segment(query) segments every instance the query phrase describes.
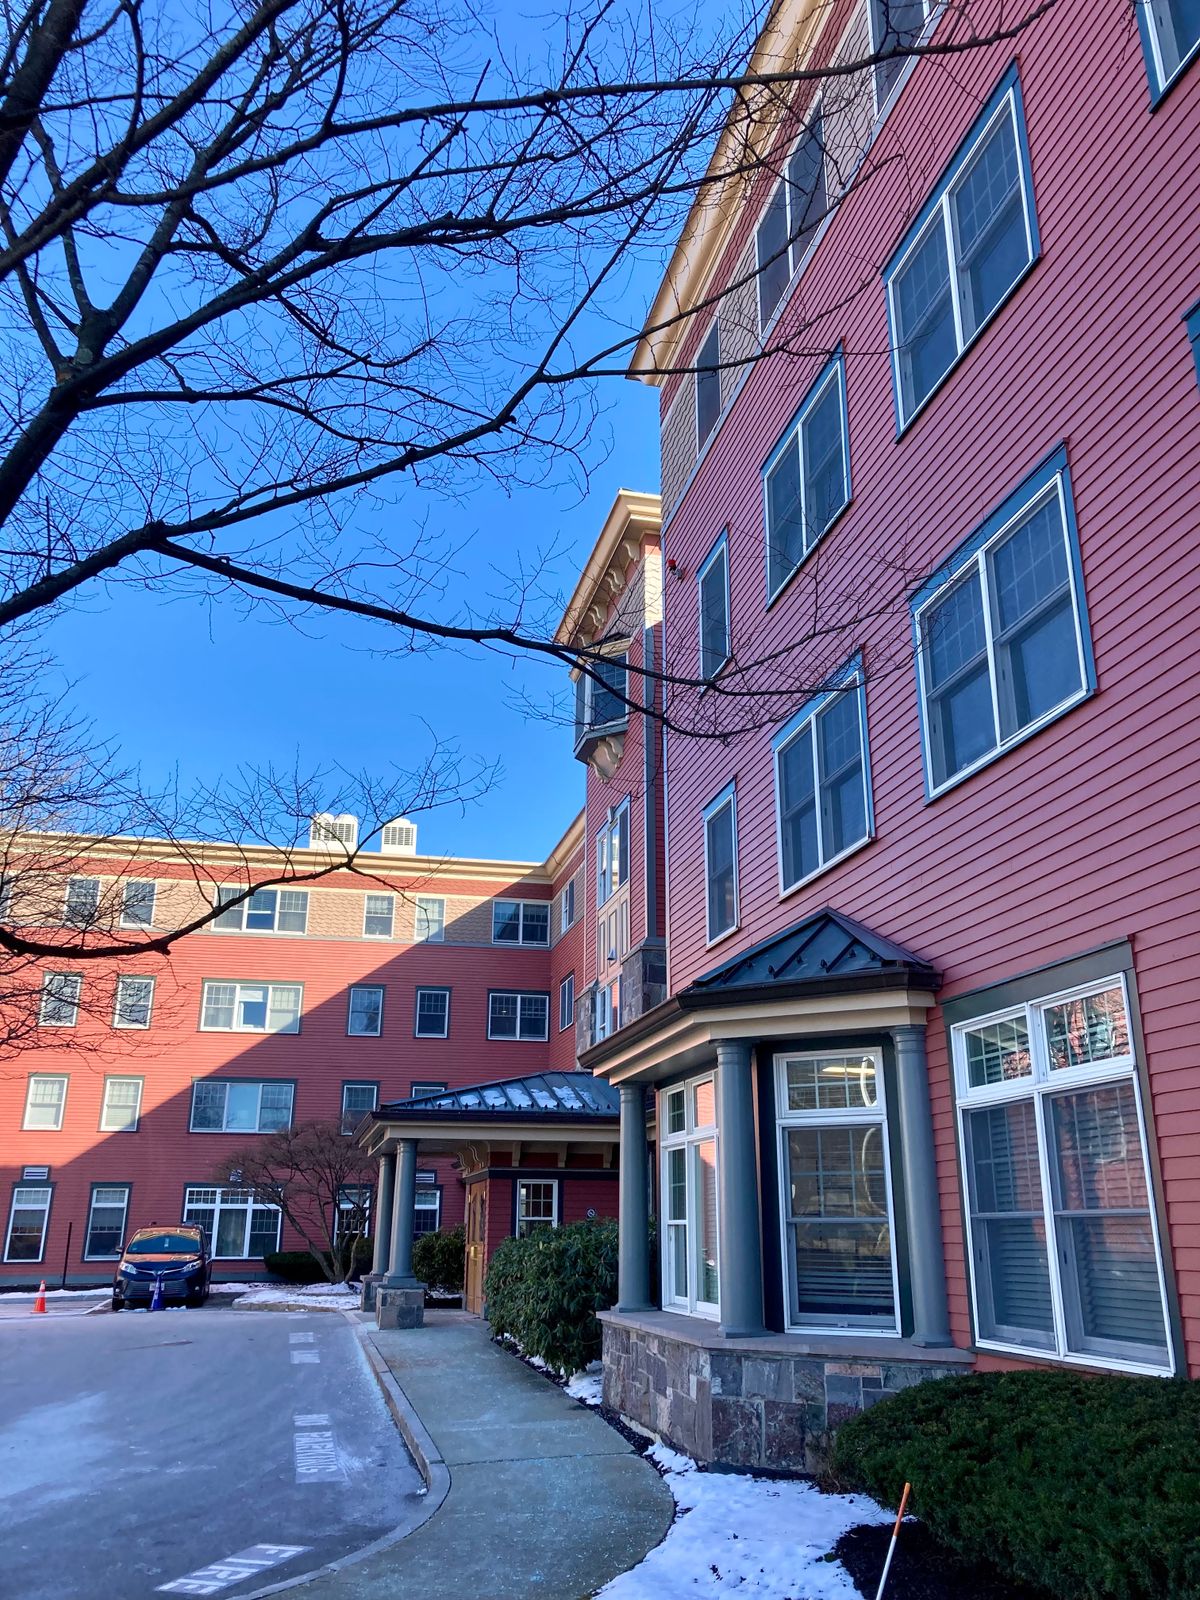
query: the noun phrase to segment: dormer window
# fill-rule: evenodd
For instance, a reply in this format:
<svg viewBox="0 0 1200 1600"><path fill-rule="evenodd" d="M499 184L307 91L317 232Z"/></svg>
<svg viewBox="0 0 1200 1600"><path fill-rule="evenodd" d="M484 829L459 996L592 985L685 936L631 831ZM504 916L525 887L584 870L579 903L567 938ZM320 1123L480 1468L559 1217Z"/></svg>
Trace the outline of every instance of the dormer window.
<svg viewBox="0 0 1200 1600"><path fill-rule="evenodd" d="M590 762L599 755L603 767L604 745L608 745L614 768L629 715L627 650L621 648L587 660L585 669L582 663L576 681L575 734L575 753L578 758Z"/></svg>

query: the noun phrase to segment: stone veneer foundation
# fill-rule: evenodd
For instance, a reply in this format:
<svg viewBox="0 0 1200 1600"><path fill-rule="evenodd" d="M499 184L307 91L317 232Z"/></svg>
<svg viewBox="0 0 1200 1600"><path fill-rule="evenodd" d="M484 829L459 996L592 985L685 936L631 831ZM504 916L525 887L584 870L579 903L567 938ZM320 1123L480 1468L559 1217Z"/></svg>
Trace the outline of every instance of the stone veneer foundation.
<svg viewBox="0 0 1200 1600"><path fill-rule="evenodd" d="M972 1355L956 1349L923 1350L905 1341L836 1336L818 1345L805 1336L772 1334L750 1339L725 1339L711 1322L659 1312L636 1313L600 1312L603 1333L603 1403L697 1460L735 1467L815 1472L826 1464L830 1442L840 1424L885 1397L919 1382L950 1376L971 1369Z"/></svg>

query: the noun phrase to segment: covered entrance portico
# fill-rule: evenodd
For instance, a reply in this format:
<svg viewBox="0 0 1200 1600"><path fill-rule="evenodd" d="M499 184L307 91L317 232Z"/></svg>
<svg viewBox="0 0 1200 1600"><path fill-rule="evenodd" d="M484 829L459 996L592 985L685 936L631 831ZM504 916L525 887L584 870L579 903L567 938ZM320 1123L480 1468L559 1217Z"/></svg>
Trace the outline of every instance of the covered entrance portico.
<svg viewBox="0 0 1200 1600"><path fill-rule="evenodd" d="M421 1320L424 1287L413 1274L412 1248L418 1156L453 1155L466 1187L466 1254L463 1290L465 1308L480 1316L483 1312L486 1265L500 1240L513 1234L616 1212L617 1186L618 1096L615 1090L583 1073L546 1072L386 1104L364 1118L357 1131L358 1143L379 1160L378 1215L372 1271L363 1283L363 1310L375 1309L382 1326L416 1326Z"/></svg>
<svg viewBox="0 0 1200 1600"><path fill-rule="evenodd" d="M580 1062L619 1088L621 1100L621 1266L619 1305L604 1316L605 1401L697 1457L746 1466L812 1468L837 1423L890 1389L958 1369L971 1359L951 1342L925 1049L925 1020L940 979L927 962L828 909L712 970L667 1002L586 1053ZM644 1220L650 1161L642 1104L647 1084L657 1093L655 1170L661 1294L654 1303Z"/></svg>

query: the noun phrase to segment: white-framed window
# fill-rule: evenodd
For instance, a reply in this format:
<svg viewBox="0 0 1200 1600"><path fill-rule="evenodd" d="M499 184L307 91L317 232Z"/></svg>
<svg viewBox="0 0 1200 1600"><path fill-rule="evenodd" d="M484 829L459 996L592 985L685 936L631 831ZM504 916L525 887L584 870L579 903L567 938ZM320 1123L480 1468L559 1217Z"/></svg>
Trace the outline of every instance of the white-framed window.
<svg viewBox="0 0 1200 1600"><path fill-rule="evenodd" d="M1149 67L1155 99L1161 95L1200 51L1200 9L1194 0L1138 0L1136 8Z"/></svg>
<svg viewBox="0 0 1200 1600"><path fill-rule="evenodd" d="M77 1023L82 984L82 975L57 971L43 973L39 1015L39 1022L41 1026L74 1027Z"/></svg>
<svg viewBox="0 0 1200 1600"><path fill-rule="evenodd" d="M84 1252L84 1260L119 1259L123 1245L130 1192L129 1185L92 1185Z"/></svg>
<svg viewBox="0 0 1200 1600"><path fill-rule="evenodd" d="M869 0L871 51L872 55L911 48L919 42L937 0ZM876 63L874 70L875 99L877 112L882 111L896 83L912 57L897 54Z"/></svg>
<svg viewBox="0 0 1200 1600"><path fill-rule="evenodd" d="M630 856L630 800L626 798L609 811L607 820L597 833L596 849L597 906L602 905L628 881Z"/></svg>
<svg viewBox="0 0 1200 1600"><path fill-rule="evenodd" d="M730 783L703 811L706 900L706 941L711 944L736 928L739 922L736 797L735 785Z"/></svg>
<svg viewBox="0 0 1200 1600"><path fill-rule="evenodd" d="M436 1183L436 1174L429 1172L418 1172L415 1193L414 1228L414 1239L437 1231L440 1226L441 1208L441 1188Z"/></svg>
<svg viewBox="0 0 1200 1600"><path fill-rule="evenodd" d="M623 990L623 978L619 977L599 984L593 995L593 1042L598 1042L611 1036L621 1025L621 1002Z"/></svg>
<svg viewBox="0 0 1200 1600"><path fill-rule="evenodd" d="M614 729L628 720L628 651L623 647L618 650L609 650L597 658L589 658L586 672L580 670L576 678L576 744L597 731Z"/></svg>
<svg viewBox="0 0 1200 1600"><path fill-rule="evenodd" d="M263 1033L297 1033L300 1029L303 986L296 984L274 984L204 980L200 1030Z"/></svg>
<svg viewBox="0 0 1200 1600"><path fill-rule="evenodd" d="M221 911L212 921L212 927L219 931L267 932L302 934L307 930L308 891L266 888L256 890L247 898ZM222 904L245 891L234 887L222 887L217 890L217 903Z"/></svg>
<svg viewBox="0 0 1200 1600"><path fill-rule="evenodd" d="M565 1031L573 1026L574 1020L575 986L574 974L572 973L562 980L559 987L559 1031Z"/></svg>
<svg viewBox="0 0 1200 1600"><path fill-rule="evenodd" d="M444 897L424 895L417 895L414 904L414 937L417 942L443 942L445 935L446 903Z"/></svg>
<svg viewBox="0 0 1200 1600"><path fill-rule="evenodd" d="M844 361L840 351L813 383L796 415L772 451L763 469L764 515L768 604L776 597L848 503L851 495L850 464Z"/></svg>
<svg viewBox="0 0 1200 1600"><path fill-rule="evenodd" d="M189 1128L193 1132L273 1132L288 1128L292 1120L294 1084L283 1081L224 1080L206 1078L194 1080Z"/></svg>
<svg viewBox="0 0 1200 1600"><path fill-rule="evenodd" d="M1039 246L1017 78L1013 68L935 190L931 200L885 270L898 422L902 429L913 418L1005 300L1037 256Z"/></svg>
<svg viewBox="0 0 1200 1600"><path fill-rule="evenodd" d="M873 835L866 733L865 690L861 672L856 666L843 682L801 710L773 739L779 890L783 896L842 858Z"/></svg>
<svg viewBox="0 0 1200 1600"><path fill-rule="evenodd" d="M334 1243L340 1243L349 1239L369 1236L370 1230L373 1186L368 1184L351 1184L338 1186L334 1219Z"/></svg>
<svg viewBox="0 0 1200 1600"><path fill-rule="evenodd" d="M775 1062L782 1240L788 1291L788 1328L867 1328L886 1334L900 1331L886 1108L881 1056L877 1049L778 1055Z"/></svg>
<svg viewBox="0 0 1200 1600"><path fill-rule="evenodd" d="M378 1101L378 1084L374 1082L344 1082L342 1087L341 1132L346 1135L352 1134L359 1122L366 1113L376 1109Z"/></svg>
<svg viewBox="0 0 1200 1600"><path fill-rule="evenodd" d="M931 796L1019 742L1084 697L1091 689L1090 651L1065 455L1060 451L1000 508L914 601L927 790Z"/></svg>
<svg viewBox="0 0 1200 1600"><path fill-rule="evenodd" d="M491 991L489 995L488 1038L499 1040L548 1040L549 995L545 993L505 991Z"/></svg>
<svg viewBox="0 0 1200 1600"><path fill-rule="evenodd" d="M815 234L828 209L828 200L822 113L817 109L811 116L787 162L786 168L772 193L755 235L760 329L765 328L806 255Z"/></svg>
<svg viewBox="0 0 1200 1600"><path fill-rule="evenodd" d="M731 654L728 536L724 532L700 566L697 576L698 606L699 674L706 682L715 677Z"/></svg>
<svg viewBox="0 0 1200 1600"><path fill-rule="evenodd" d="M43 1259L52 1195L52 1185L16 1185L13 1190L4 1258L6 1262L39 1262Z"/></svg>
<svg viewBox="0 0 1200 1600"><path fill-rule="evenodd" d="M121 974L118 978L115 993L113 1027L125 1029L148 1029L151 1024L155 986L155 979L151 976L140 976Z"/></svg>
<svg viewBox="0 0 1200 1600"><path fill-rule="evenodd" d="M564 886L560 894L560 934L564 933L575 924L576 916L576 880L573 876Z"/></svg>
<svg viewBox="0 0 1200 1600"><path fill-rule="evenodd" d="M695 382L697 433L696 447L698 454L714 430L722 409L721 395L720 344L719 319L714 319L711 328L699 348L696 358Z"/></svg>
<svg viewBox="0 0 1200 1600"><path fill-rule="evenodd" d="M411 1080L410 1085L410 1098L417 1098L442 1094L448 1089L445 1081L419 1080ZM419 1174L417 1182L421 1181Z"/></svg>
<svg viewBox="0 0 1200 1600"><path fill-rule="evenodd" d="M447 987L419 987L416 992L414 1028L414 1036L424 1038L447 1038L449 1033L450 991Z"/></svg>
<svg viewBox="0 0 1200 1600"><path fill-rule="evenodd" d="M152 880L127 880L122 887L122 904L120 923L121 928L148 929L153 926L157 884Z"/></svg>
<svg viewBox="0 0 1200 1600"><path fill-rule="evenodd" d="M15 882L12 876L0 873L0 922L11 922L14 905Z"/></svg>
<svg viewBox="0 0 1200 1600"><path fill-rule="evenodd" d="M257 1203L250 1191L218 1186L187 1186L184 1197L183 1223L203 1227L213 1258L231 1260L258 1259L279 1249L281 1215L277 1207Z"/></svg>
<svg viewBox="0 0 1200 1600"><path fill-rule="evenodd" d="M142 1077L122 1076L107 1076L105 1080L99 1131L110 1132L136 1132L138 1128L143 1090L143 1081Z"/></svg>
<svg viewBox="0 0 1200 1600"><path fill-rule="evenodd" d="M391 939L393 935L395 907L395 897L393 893L367 893L364 898L364 918L363 931L364 937Z"/></svg>
<svg viewBox="0 0 1200 1600"><path fill-rule="evenodd" d="M85 876L73 876L68 879L64 910L64 922L66 926L83 929L92 926L97 920L100 897L100 878Z"/></svg>
<svg viewBox="0 0 1200 1600"><path fill-rule="evenodd" d="M384 999L384 985L352 985L349 990L347 1032L351 1036L376 1037L381 1034Z"/></svg>
<svg viewBox="0 0 1200 1600"><path fill-rule="evenodd" d="M557 1180L523 1179L517 1180L515 1237L519 1238L526 1237L540 1227L556 1227L558 1223L558 1184Z"/></svg>
<svg viewBox="0 0 1200 1600"><path fill-rule="evenodd" d="M59 1131L63 1125L69 1077L65 1074L34 1073L30 1075L27 1084L27 1092L22 1127L27 1130Z"/></svg>
<svg viewBox="0 0 1200 1600"><path fill-rule="evenodd" d="M548 945L550 903L545 901L523 901L495 900L492 904L492 941L497 944Z"/></svg>
<svg viewBox="0 0 1200 1600"><path fill-rule="evenodd" d="M1050 1356L1066 1362L1169 1374L1175 1369L1168 1329L1165 1276L1147 1157L1147 1140L1124 977L1120 974L956 1025L952 1031L960 1147L967 1199L968 1254L977 1340L980 1347Z"/></svg>
<svg viewBox="0 0 1200 1600"><path fill-rule="evenodd" d="M719 1274L716 1116L714 1078L708 1074L659 1094L659 1119L662 1173L662 1295L664 1307L714 1317L719 1311Z"/></svg>

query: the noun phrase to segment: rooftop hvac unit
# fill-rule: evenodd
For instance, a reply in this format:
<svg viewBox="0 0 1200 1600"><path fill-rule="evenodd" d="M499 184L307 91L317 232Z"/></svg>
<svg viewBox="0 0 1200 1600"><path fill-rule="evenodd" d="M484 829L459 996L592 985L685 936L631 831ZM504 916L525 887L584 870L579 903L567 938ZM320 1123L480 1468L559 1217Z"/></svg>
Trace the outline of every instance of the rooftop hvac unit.
<svg viewBox="0 0 1200 1600"><path fill-rule="evenodd" d="M311 819L309 848L322 848L334 843L352 851L357 847L359 823L357 816L347 813L335 815L328 813L318 813Z"/></svg>
<svg viewBox="0 0 1200 1600"><path fill-rule="evenodd" d="M417 831L416 824L404 819L396 819L383 826L380 847L383 852L412 856L416 854L416 845Z"/></svg>

